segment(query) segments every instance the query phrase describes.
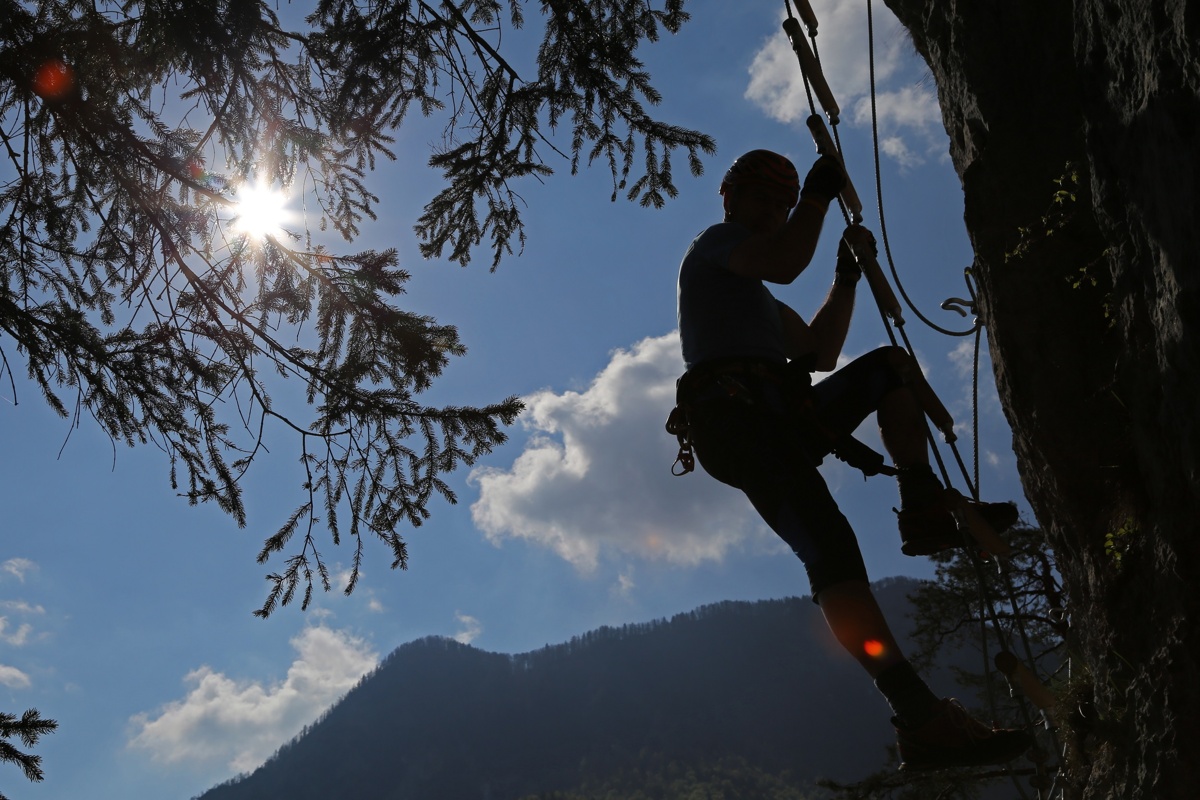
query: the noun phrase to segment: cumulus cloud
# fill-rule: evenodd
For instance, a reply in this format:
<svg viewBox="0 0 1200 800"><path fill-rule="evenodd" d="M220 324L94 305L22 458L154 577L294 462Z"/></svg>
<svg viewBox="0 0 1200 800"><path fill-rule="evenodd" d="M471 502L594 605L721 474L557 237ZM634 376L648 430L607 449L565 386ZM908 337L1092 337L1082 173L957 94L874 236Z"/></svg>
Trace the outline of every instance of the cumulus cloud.
<svg viewBox="0 0 1200 800"><path fill-rule="evenodd" d="M478 619L474 617L460 612L456 612L455 617L460 626L460 630L453 637L454 640L462 644L470 644L482 633L483 629L482 625Z"/></svg>
<svg viewBox="0 0 1200 800"><path fill-rule="evenodd" d="M271 685L255 681L235 680L204 665L186 675L183 682L190 687L186 696L159 709L155 714L139 714L130 719L136 731L128 746L148 752L154 760L167 763L223 764L237 773L255 768L341 696L378 663L378 656L363 639L321 625L306 629L290 641L297 654L284 679Z"/></svg>
<svg viewBox="0 0 1200 800"><path fill-rule="evenodd" d="M19 669L8 665L0 664L0 684L13 689L24 689L31 687L31 681L28 675Z"/></svg>
<svg viewBox="0 0 1200 800"><path fill-rule="evenodd" d="M636 587L631 568L618 575L617 581L613 586L611 590L613 595L622 598L628 598Z"/></svg>
<svg viewBox="0 0 1200 800"><path fill-rule="evenodd" d="M964 339L950 351L947 357L959 382L961 390L961 403L968 409L973 402L978 402L980 414L993 415L999 419L1003 418L997 389L993 376L989 350L985 346L979 351L978 374L978 392L974 395L972 387L976 379L975 346L974 337Z"/></svg>
<svg viewBox="0 0 1200 800"><path fill-rule="evenodd" d="M23 583L27 574L37 568L37 564L29 559L17 557L8 559L0 566L0 570L13 576L19 581Z"/></svg>
<svg viewBox="0 0 1200 800"><path fill-rule="evenodd" d="M44 607L40 605L32 605L25 601L21 600L9 600L0 602L0 608L16 613L25 614L41 614L45 613Z"/></svg>
<svg viewBox="0 0 1200 800"><path fill-rule="evenodd" d="M34 627L28 622L15 623L9 618L13 615L27 616L44 614L44 608L39 605L32 605L22 600L9 600L0 602L0 607L5 613L0 616L0 642L16 647L23 646L31 640Z"/></svg>
<svg viewBox="0 0 1200 800"><path fill-rule="evenodd" d="M677 332L641 341L628 350L615 350L609 363L584 392L543 390L526 399L522 422L532 432L524 450L509 468L476 468L468 480L480 490L471 510L476 526L496 545L513 538L549 548L583 572L594 570L603 556L634 557L682 565L721 560L731 548L776 543L740 493L713 480L701 471L683 478L672 477L669 470L678 445L664 430L664 422L674 403L675 379L683 370Z"/></svg>
<svg viewBox="0 0 1200 800"><path fill-rule="evenodd" d="M932 146L942 150L940 110L932 88L919 80L917 61L896 18L881 5L874 16L875 50L876 109L883 138L880 144L885 153L906 167L921 163ZM865 5L834 0L814 0L811 4L820 24L817 45L824 76L844 118L857 124L870 123L870 66L867 55L868 24ZM801 70L786 35L774 34L767 38L751 63L745 96L772 118L787 124L801 121L811 114Z"/></svg>
<svg viewBox="0 0 1200 800"><path fill-rule="evenodd" d="M790 123L803 120L809 113L804 84L799 78L796 57L782 37L773 37L767 40L755 56L750 68L750 82L744 94L771 117L781 122Z"/></svg>
<svg viewBox="0 0 1200 800"><path fill-rule="evenodd" d="M359 569L356 588L351 597L353 602L365 602L366 609L373 613L383 613L386 609L382 601L378 598L376 590L367 584L367 570ZM331 573L331 584L336 587L346 588L350 585L353 574L352 567L338 563ZM325 612L332 614L331 610Z"/></svg>
<svg viewBox="0 0 1200 800"><path fill-rule="evenodd" d="M964 339L946 355L956 379L957 395L948 392L943 398L956 418L955 431L961 436L973 441L976 434L976 413L978 418L978 433L981 443L992 436L1011 437L1011 430L1001 404L991 362L990 354L985 344L980 350L977 377L975 373L975 337L969 337ZM1003 457L993 452L982 452L981 456L987 464L997 469L1006 468L1013 462L1013 454Z"/></svg>
<svg viewBox="0 0 1200 800"><path fill-rule="evenodd" d="M948 359L952 364L957 375L961 378L969 378L974 370L974 360L975 346L974 339L963 339L948 353Z"/></svg>
<svg viewBox="0 0 1200 800"><path fill-rule="evenodd" d="M6 644L14 646L21 646L27 643L30 635L33 629L31 624L26 623L22 623L14 629L6 617L0 617L0 641Z"/></svg>
<svg viewBox="0 0 1200 800"><path fill-rule="evenodd" d="M941 121L941 113L937 98L929 86L910 84L894 90L876 91L876 112L881 119L896 127L923 130ZM857 100L854 106L853 121L859 124L869 125L871 117L871 105L869 97L864 97Z"/></svg>
<svg viewBox="0 0 1200 800"><path fill-rule="evenodd" d="M916 166L923 162L922 158L915 153L901 137L893 136L880 140L880 149L884 153L905 168Z"/></svg>

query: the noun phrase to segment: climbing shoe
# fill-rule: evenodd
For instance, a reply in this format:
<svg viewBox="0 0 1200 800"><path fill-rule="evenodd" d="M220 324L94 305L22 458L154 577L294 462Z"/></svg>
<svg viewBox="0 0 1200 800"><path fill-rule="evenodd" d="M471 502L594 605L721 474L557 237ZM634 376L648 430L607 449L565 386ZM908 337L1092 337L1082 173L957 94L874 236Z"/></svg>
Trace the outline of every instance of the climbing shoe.
<svg viewBox="0 0 1200 800"><path fill-rule="evenodd" d="M941 699L932 718L916 728L905 728L899 720L892 718L897 732L898 753L901 760L900 769L906 771L922 771L1005 763L1017 757L1027 750L1033 743L1033 736L1025 730L990 728L973 718L955 699Z"/></svg>
<svg viewBox="0 0 1200 800"><path fill-rule="evenodd" d="M946 500L942 498L926 506L916 509L903 509L896 511L902 544L901 549L904 554L910 556L922 556L935 554L964 544L963 534L959 531L957 522ZM1010 502L990 503L967 501L997 534L1011 527L1017 522L1019 515L1015 504Z"/></svg>

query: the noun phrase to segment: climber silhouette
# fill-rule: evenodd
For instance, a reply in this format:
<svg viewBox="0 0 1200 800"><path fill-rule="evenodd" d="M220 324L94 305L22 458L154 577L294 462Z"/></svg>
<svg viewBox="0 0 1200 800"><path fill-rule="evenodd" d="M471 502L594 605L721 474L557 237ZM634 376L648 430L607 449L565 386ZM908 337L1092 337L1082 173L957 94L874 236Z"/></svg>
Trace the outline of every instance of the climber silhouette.
<svg viewBox="0 0 1200 800"><path fill-rule="evenodd" d="M797 170L787 158L766 150L754 150L737 159L721 181L725 220L703 230L688 247L679 270L678 314L686 372L680 379L678 400L697 458L710 475L743 491L766 523L791 547L807 569L812 595L836 638L869 674L892 708L903 769L916 770L1005 762L1019 756L1033 741L1027 731L991 728L970 717L956 700L937 698L903 655L870 588L857 537L815 467L870 414L875 412L884 446L896 466L901 503L898 519L903 553L913 555L933 554L962 543L943 488L931 469L922 409L908 385L918 367L903 348L885 347L869 352L813 386L810 373L833 371L846 339L861 271L851 250L875 245L865 227L847 227L839 246L832 289L809 322L773 296L764 283L790 284L811 262L829 205L847 182L840 162L828 155L816 160L801 189ZM977 509L1001 529L1016 521L1012 504L978 504Z"/></svg>

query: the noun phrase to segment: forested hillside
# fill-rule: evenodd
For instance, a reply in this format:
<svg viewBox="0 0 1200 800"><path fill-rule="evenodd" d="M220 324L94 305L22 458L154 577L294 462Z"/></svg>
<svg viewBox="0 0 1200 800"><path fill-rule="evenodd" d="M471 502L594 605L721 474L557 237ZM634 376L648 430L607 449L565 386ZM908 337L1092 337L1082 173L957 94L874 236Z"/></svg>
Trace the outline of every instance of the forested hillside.
<svg viewBox="0 0 1200 800"><path fill-rule="evenodd" d="M851 782L883 765L893 736L885 703L826 633L817 608L807 597L753 603L721 603L657 622L597 630L559 645L520 655L489 653L445 639L423 639L400 647L321 719L252 774L210 790L202 800L300 800L337 797L398 800L413 798L512 800L541 792L567 791L656 763L658 779L667 780L672 762L688 765L725 765L722 781L734 774L781 793L809 785L820 777ZM910 580L879 583L880 593L900 629L908 630L906 596L915 586ZM954 687L944 671L934 679L946 693Z"/></svg>

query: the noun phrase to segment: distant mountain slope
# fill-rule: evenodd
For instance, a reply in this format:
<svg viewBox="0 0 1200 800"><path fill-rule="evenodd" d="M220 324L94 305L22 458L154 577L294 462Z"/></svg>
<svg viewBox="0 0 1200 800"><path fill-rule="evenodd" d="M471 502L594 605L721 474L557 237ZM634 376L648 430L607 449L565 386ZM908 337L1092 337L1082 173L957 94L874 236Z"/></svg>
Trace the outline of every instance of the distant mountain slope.
<svg viewBox="0 0 1200 800"><path fill-rule="evenodd" d="M201 800L514 800L530 793L576 786L584 768L594 775L624 767L641 752L694 764L739 757L771 774L789 770L807 781L822 777L851 781L881 766L892 736L886 705L860 670L831 640L816 606L807 598L755 602L725 602L653 623L600 629L555 646L516 656L486 652L445 639L423 639L398 648L326 715L250 775L208 790ZM877 585L882 602L893 611L895 627L906 632L907 598L917 582L895 578Z"/></svg>

